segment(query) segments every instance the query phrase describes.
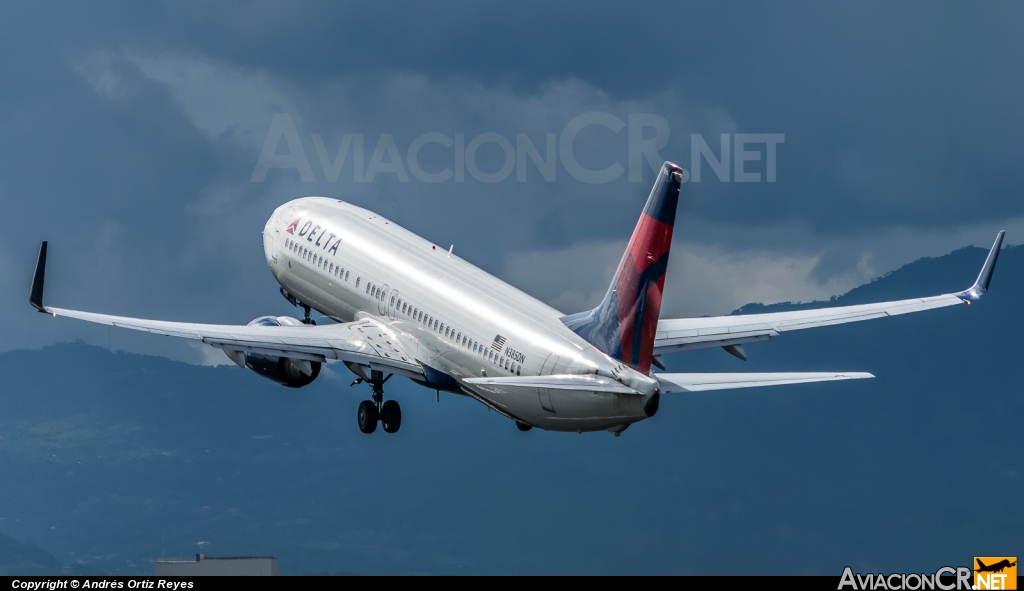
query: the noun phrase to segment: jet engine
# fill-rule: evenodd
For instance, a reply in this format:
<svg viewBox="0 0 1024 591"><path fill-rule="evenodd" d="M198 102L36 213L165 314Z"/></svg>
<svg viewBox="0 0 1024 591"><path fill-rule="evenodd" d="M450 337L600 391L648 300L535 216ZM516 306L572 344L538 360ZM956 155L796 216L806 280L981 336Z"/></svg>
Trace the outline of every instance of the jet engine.
<svg viewBox="0 0 1024 591"><path fill-rule="evenodd" d="M274 356L224 349L227 356L238 365L249 369L261 376L288 387L295 388L306 386L313 382L320 373L321 365L319 361ZM251 326L306 326L300 320L285 316L264 316L255 319L247 324Z"/></svg>

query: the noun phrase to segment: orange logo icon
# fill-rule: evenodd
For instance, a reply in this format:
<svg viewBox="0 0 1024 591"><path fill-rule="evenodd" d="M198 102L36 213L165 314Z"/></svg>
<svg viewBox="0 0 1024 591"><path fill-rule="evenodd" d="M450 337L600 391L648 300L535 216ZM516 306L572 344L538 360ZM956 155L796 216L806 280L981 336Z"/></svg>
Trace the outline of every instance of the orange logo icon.
<svg viewBox="0 0 1024 591"><path fill-rule="evenodd" d="M1017 590L1017 557L974 557L974 589L979 590Z"/></svg>

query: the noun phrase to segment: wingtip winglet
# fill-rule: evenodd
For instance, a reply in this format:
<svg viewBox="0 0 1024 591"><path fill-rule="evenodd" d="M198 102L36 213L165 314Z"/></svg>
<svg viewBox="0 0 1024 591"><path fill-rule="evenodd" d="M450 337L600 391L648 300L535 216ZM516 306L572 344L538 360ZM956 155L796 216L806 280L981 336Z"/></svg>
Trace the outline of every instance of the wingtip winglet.
<svg viewBox="0 0 1024 591"><path fill-rule="evenodd" d="M42 313L48 313L43 304L43 293L47 247L47 241L42 241L33 278L30 294L29 301L32 306Z"/></svg>
<svg viewBox="0 0 1024 591"><path fill-rule="evenodd" d="M956 294L960 299L967 303L979 300L988 290L1005 234L1005 231L999 231L975 282L971 287L964 291Z"/></svg>

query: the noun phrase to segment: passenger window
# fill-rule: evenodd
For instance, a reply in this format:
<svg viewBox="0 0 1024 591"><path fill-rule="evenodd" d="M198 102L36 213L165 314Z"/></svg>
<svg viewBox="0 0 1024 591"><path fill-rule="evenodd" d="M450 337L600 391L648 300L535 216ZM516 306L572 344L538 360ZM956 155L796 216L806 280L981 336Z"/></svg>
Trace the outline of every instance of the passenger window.
<svg viewBox="0 0 1024 591"><path fill-rule="evenodd" d="M461 339L461 333L458 333L456 336L456 342L460 341Z"/></svg>
<svg viewBox="0 0 1024 591"><path fill-rule="evenodd" d="M516 376L521 375L521 365L517 365L515 370Z"/></svg>
<svg viewBox="0 0 1024 591"><path fill-rule="evenodd" d="M358 288L361 280L361 278L357 276L357 281L356 279L355 287Z"/></svg>
<svg viewBox="0 0 1024 591"><path fill-rule="evenodd" d="M396 299L395 296L392 296L390 303L391 306L394 306L395 304Z"/></svg>
<svg viewBox="0 0 1024 591"><path fill-rule="evenodd" d="M348 273L346 270L345 275L345 279L347 282L348 278ZM359 280L357 277L357 285ZM358 288L358 285L357 286Z"/></svg>

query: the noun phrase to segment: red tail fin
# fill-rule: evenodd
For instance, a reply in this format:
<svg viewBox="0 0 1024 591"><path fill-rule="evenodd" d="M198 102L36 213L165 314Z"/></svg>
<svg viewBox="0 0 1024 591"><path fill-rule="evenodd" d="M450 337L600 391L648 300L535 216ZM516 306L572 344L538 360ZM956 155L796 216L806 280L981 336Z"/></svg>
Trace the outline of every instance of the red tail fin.
<svg viewBox="0 0 1024 591"><path fill-rule="evenodd" d="M600 306L591 311L564 317L562 322L600 350L645 374L649 373L661 303L678 199L682 180L682 169L667 161L662 168L607 293Z"/></svg>

